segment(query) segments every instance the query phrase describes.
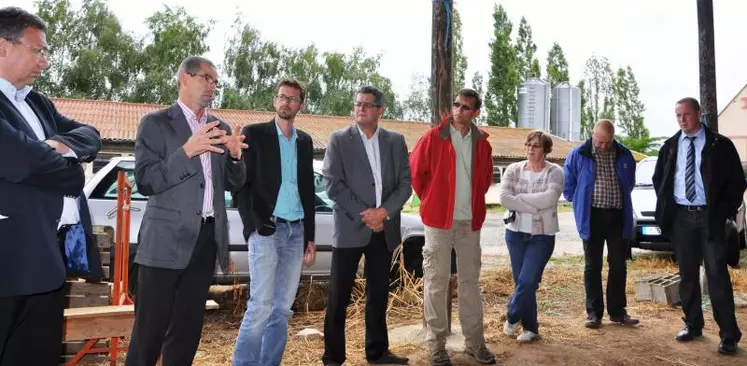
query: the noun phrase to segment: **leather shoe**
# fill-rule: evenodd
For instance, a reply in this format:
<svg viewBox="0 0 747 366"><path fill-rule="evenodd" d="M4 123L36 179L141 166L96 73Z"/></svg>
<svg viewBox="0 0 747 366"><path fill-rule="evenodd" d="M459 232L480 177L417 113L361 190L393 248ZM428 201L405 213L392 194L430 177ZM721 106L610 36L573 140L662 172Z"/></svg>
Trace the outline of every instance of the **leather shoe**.
<svg viewBox="0 0 747 366"><path fill-rule="evenodd" d="M618 323L621 325L628 326L632 326L636 325L640 323L639 319L633 318L628 315L628 314L624 314L621 316L610 316L610 320L613 322Z"/></svg>
<svg viewBox="0 0 747 366"><path fill-rule="evenodd" d="M388 351L378 358L379 359L368 360L368 364L389 364L406 365L409 363L409 359L405 357L400 357L395 355Z"/></svg>
<svg viewBox="0 0 747 366"><path fill-rule="evenodd" d="M733 355L737 353L737 342L734 341L730 339L723 339L720 343L718 347L718 352L722 354L729 355Z"/></svg>
<svg viewBox="0 0 747 366"><path fill-rule="evenodd" d="M679 332L676 336L676 340L682 342L686 342L691 341L698 337L702 337L702 330L698 329L695 329L688 326L687 325L684 329Z"/></svg>
<svg viewBox="0 0 747 366"><path fill-rule="evenodd" d="M595 314L590 314L587 319L585 326L587 328L593 329L597 329L601 327L601 318Z"/></svg>

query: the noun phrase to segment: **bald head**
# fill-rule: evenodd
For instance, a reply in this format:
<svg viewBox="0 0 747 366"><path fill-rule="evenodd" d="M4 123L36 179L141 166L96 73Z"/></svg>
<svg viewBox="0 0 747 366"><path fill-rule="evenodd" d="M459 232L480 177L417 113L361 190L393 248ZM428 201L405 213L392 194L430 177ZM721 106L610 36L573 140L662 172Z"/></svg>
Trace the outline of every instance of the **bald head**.
<svg viewBox="0 0 747 366"><path fill-rule="evenodd" d="M606 119L602 119L595 123L592 134L592 143L595 149L599 152L604 153L608 153L611 149L613 145L614 137L615 130L614 125L611 121Z"/></svg>

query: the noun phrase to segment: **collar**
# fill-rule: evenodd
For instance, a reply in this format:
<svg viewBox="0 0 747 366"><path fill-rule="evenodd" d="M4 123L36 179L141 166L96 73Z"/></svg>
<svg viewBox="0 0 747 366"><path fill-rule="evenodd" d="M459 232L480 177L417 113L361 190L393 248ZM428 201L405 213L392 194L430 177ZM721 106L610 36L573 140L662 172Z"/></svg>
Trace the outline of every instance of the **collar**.
<svg viewBox="0 0 747 366"><path fill-rule="evenodd" d="M179 99L177 99L177 103L180 107L188 120L190 119L193 120L197 120L197 117L194 111L193 111L185 104ZM205 108L201 117L197 122L201 124L203 124L207 122L208 118L208 112L207 108Z"/></svg>
<svg viewBox="0 0 747 366"><path fill-rule="evenodd" d="M705 130L702 125L701 125L697 133L695 135L694 134L695 140L699 140L705 138ZM679 140L680 142L684 140L688 137L684 132L681 132Z"/></svg>
<svg viewBox="0 0 747 366"><path fill-rule="evenodd" d="M613 143L608 154L602 154L597 151L596 147L593 146L593 143L592 146L592 155L597 156L615 156L616 152L616 151L614 143Z"/></svg>
<svg viewBox="0 0 747 366"><path fill-rule="evenodd" d="M457 130L453 125L452 123L449 123L449 130L451 135L453 135L457 134L464 139L471 137L472 131L471 125L466 135L462 136L461 131Z"/></svg>
<svg viewBox="0 0 747 366"><path fill-rule="evenodd" d="M8 99L12 100L16 102L21 102L25 100L26 96L30 93L31 89L29 86L25 86L25 87L19 90L12 84L6 79L0 78L0 89L8 98Z"/></svg>
<svg viewBox="0 0 747 366"><path fill-rule="evenodd" d="M356 127L360 135L363 139L368 139L365 133L359 128L361 127L356 124ZM372 139L377 139L379 135L380 129L378 125L374 133L371 138Z"/></svg>
<svg viewBox="0 0 747 366"><path fill-rule="evenodd" d="M274 120L275 128L276 126L276 131L278 136L284 137L284 135L277 121L278 120ZM297 135L295 125L294 127L293 125L292 130L291 140L295 140L297 137Z"/></svg>

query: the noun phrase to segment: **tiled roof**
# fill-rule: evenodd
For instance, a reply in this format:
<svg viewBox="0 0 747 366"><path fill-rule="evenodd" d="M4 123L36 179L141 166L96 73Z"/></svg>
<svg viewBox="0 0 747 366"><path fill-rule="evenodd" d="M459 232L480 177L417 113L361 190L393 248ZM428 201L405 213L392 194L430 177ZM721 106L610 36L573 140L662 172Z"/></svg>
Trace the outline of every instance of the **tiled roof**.
<svg viewBox="0 0 747 366"><path fill-rule="evenodd" d="M168 106L160 105L117 102L96 100L64 99L53 99L58 111L68 117L93 126L99 130L103 139L110 141L135 141L137 127L143 115ZM489 133L494 157L503 158L525 158L524 145L526 135L532 130L523 128L491 127L481 127ZM314 141L315 148L322 149L326 148L327 139L331 132L351 125L351 117L299 114L295 121L297 127L309 133ZM273 118L275 112L217 109L213 109L209 112L233 126L268 121ZM404 134L409 149L413 148L418 140L431 125L422 122L408 121L380 120L382 128ZM565 158L571 149L580 143L569 141L554 136L554 146L549 158L556 160Z"/></svg>

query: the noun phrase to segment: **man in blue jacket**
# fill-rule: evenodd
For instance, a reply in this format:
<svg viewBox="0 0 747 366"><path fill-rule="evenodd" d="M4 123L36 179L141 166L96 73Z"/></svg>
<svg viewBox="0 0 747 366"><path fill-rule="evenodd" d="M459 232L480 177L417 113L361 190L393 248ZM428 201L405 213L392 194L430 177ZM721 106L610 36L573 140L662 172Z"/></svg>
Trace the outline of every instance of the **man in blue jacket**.
<svg viewBox="0 0 747 366"><path fill-rule="evenodd" d="M629 251L628 241L633 237L633 224L631 194L635 181L635 162L629 149L614 140L614 126L611 121L603 119L595 124L591 138L570 152L564 165L565 177L564 197L573 204L574 215L579 235L583 241L585 260L584 280L585 280L587 320L586 327L595 329L600 327L604 308L601 271L602 271L604 243L607 242L609 270L607 288L607 309L611 321L630 326L638 324L640 320L629 317L626 310L626 261Z"/></svg>

